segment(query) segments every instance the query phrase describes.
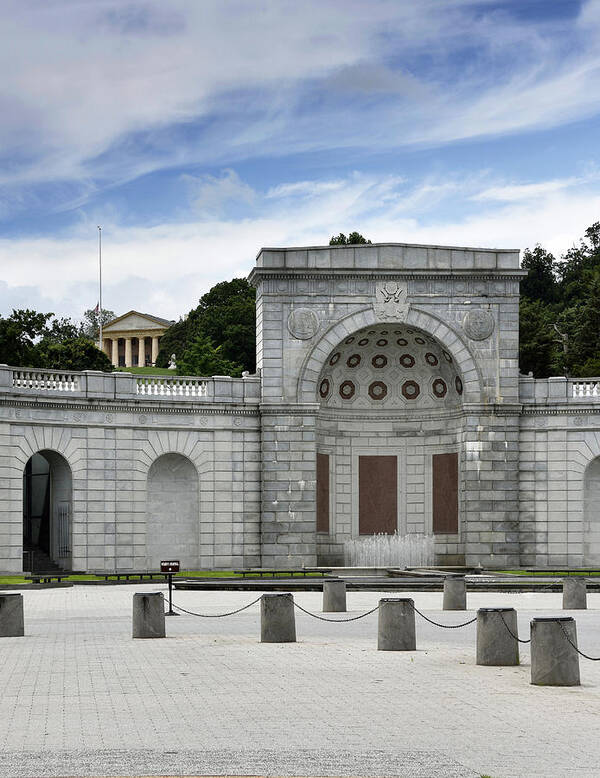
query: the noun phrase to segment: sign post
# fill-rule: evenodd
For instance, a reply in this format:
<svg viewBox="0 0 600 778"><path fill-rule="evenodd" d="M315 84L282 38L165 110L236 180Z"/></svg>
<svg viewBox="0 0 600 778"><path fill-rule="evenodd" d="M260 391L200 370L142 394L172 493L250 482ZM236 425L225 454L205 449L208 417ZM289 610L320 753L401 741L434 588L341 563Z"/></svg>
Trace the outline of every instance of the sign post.
<svg viewBox="0 0 600 778"><path fill-rule="evenodd" d="M180 568L180 564L179 560L170 560L166 561L161 561L161 573L166 573L168 580L169 608L165 615L168 616L176 616L180 614L173 611L172 602L172 593L173 573L179 572Z"/></svg>

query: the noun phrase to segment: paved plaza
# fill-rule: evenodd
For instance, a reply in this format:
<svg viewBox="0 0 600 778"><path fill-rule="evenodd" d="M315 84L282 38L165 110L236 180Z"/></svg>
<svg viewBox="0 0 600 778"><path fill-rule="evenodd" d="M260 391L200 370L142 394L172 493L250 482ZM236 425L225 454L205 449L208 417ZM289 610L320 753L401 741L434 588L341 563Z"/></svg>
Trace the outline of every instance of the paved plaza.
<svg viewBox="0 0 600 778"><path fill-rule="evenodd" d="M26 637L0 640L0 778L41 776L272 775L299 776L494 776L600 776L600 664L581 659L581 688L546 688L530 686L529 646L521 646L521 666L503 668L475 666L475 626L443 631L417 617L418 651L405 653L376 651L377 614L344 624L324 623L297 611L298 644L259 644L259 605L227 618L203 619L187 615L167 619L167 640L131 640L132 594L157 586L85 586L24 592ZM508 605L518 608L520 637L527 637L530 617L561 613L561 594L470 594L469 607ZM244 605L258 596L252 592L204 592L176 591L175 601L184 608L214 614ZM599 593L588 596L590 610L576 613L580 648L600 656ZM475 614L441 611L441 593L415 593L414 601L430 618L456 625ZM329 615L339 619L368 611L386 593L348 592L349 613ZM320 612L321 593L295 593L296 602L313 612Z"/></svg>

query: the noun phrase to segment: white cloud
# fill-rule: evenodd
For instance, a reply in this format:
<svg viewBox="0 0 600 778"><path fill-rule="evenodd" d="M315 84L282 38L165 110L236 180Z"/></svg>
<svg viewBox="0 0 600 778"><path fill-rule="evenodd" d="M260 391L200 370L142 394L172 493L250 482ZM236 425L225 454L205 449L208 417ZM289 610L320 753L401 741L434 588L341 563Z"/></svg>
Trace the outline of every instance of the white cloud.
<svg viewBox="0 0 600 778"><path fill-rule="evenodd" d="M1 167L0 182L24 187L40 181L73 180L81 186L80 198L97 185L112 184L165 167L210 161L227 167L244 158L330 148L387 149L413 144L438 144L464 138L563 124L600 111L599 0L582 4L580 19L542 23L500 13L491 2L422 0L418 3L400 3L395 0L304 0L230 0L170 0L168 6L158 0L125 4L119 0L78 3L54 0L32 6L16 0L5 0L0 21L2 72L0 146L9 162Z"/></svg>
<svg viewBox="0 0 600 778"><path fill-rule="evenodd" d="M563 179L559 179L527 184L503 185L489 188L474 195L472 199L479 201L502 201L506 202L527 201L572 187L579 186L588 183L585 178L570 177Z"/></svg>
<svg viewBox="0 0 600 778"><path fill-rule="evenodd" d="M219 176L206 175L194 176L184 173L180 179L190 188L192 204L201 215L222 213L226 205L233 203L241 203L250 204L255 200L256 194L250 186L241 180L238 174L233 169L227 169Z"/></svg>
<svg viewBox="0 0 600 778"><path fill-rule="evenodd" d="M103 250L104 302L119 314L133 307L173 319L187 312L214 283L250 272L258 249L263 246L323 245L331 235L356 229L375 242L407 242L525 249L539 242L558 256L582 236L586 228L599 219L600 187L595 181L581 186L560 186L554 181L513 185L519 196L505 196L505 203L489 197L489 193L506 189L504 182L490 181L487 174L469 178L446 176L439 184L432 178L411 184L392 176L377 177L356 172L341 180L315 182L312 191L307 181L286 184L279 198L254 192L257 216L234 220L215 217L198 222L166 223L147 229L103 223ZM39 239L0 239L0 263L5 284L0 286L0 313L24 305L76 317L97 302L97 248L95 226L87 222L69 236ZM440 217L448 203L465 215L459 218ZM228 173L221 180L232 180L246 193L245 183Z"/></svg>

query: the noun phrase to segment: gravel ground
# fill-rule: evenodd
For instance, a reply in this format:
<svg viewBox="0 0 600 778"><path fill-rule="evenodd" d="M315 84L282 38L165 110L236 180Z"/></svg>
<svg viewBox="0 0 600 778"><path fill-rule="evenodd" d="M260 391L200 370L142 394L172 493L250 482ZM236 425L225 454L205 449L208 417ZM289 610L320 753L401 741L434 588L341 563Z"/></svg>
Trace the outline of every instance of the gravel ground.
<svg viewBox="0 0 600 778"><path fill-rule="evenodd" d="M26 637L0 639L0 778L67 776L174 776L203 775L467 777L476 776L600 776L600 664L581 659L582 686L571 688L531 687L528 646L521 646L521 666L501 668L475 666L475 625L446 631L417 618L417 652L378 652L376 648L377 614L346 624L323 623L297 611L297 644L259 644L259 605L224 619L203 619L187 615L167 619L167 640L131 640L132 593L165 588L134 585L25 591ZM561 594L488 594L469 595L469 608L509 605L518 608L520 636L526 637L532 616L561 615ZM178 592L174 601L185 608L210 613L232 610L256 598L255 592ZM600 656L600 594L591 594L587 611L575 612L581 649ZM441 593L414 593L415 604L431 618L456 625L475 613L441 612ZM350 592L348 616L363 613L389 594ZM298 604L320 613L321 596L318 592L295 593Z"/></svg>

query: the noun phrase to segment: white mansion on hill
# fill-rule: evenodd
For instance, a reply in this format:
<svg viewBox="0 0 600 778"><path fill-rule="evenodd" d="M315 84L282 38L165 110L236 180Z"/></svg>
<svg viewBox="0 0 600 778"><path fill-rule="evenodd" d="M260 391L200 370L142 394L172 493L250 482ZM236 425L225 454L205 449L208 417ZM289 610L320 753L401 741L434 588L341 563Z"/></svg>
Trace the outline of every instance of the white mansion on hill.
<svg viewBox="0 0 600 778"><path fill-rule="evenodd" d="M23 551L39 550L61 567L79 570L154 569L161 558L179 558L186 568L277 567L341 563L345 539L383 532L434 534L437 562L491 567L600 565L600 387L594 380L576 381L560 377L540 380L518 376L519 253L515 251L395 244L261 250L249 279L257 288L257 375L247 377L169 378L92 372L66 374L0 366L0 571L22 571ZM154 362L157 328L139 319L143 347L138 360ZM105 329L113 360L119 361L120 320ZM124 340L122 358L131 365L137 344Z"/></svg>

